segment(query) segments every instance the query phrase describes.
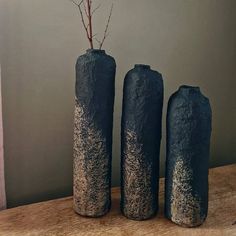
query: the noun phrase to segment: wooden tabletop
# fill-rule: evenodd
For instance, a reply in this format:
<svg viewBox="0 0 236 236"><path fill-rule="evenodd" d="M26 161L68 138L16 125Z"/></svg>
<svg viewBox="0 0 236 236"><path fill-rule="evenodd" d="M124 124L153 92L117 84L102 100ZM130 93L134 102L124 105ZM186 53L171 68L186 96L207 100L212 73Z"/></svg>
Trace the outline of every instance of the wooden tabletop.
<svg viewBox="0 0 236 236"><path fill-rule="evenodd" d="M210 186L209 203L209 211L207 220L203 225L197 228L183 228L178 226L163 217L163 211L163 178L160 182L160 211L157 217L150 220L142 221L137 221L129 220L122 216L119 209L119 201L120 195L119 188L112 188L112 208L110 213L101 218L87 218L81 217L74 213L72 206L72 199L71 197L34 204L24 206L2 211L0 214L0 236L16 236L21 235L26 236L30 235L49 236L100 235L102 236L107 235L125 236L134 235L154 235L161 236L165 235L178 236L232 236L236 236L236 165L229 165L231 166L220 167L210 170L209 179Z"/></svg>

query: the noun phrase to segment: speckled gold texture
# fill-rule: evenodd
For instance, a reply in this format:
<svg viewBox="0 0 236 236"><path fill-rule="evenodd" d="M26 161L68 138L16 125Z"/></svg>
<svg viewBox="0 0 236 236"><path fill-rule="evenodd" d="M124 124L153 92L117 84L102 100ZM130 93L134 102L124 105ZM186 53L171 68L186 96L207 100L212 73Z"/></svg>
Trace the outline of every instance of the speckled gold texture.
<svg viewBox="0 0 236 236"><path fill-rule="evenodd" d="M114 58L106 54L105 50L93 49L88 49L85 54L78 57L76 64L75 105L74 134L74 165L73 169L74 175L73 177L74 181L73 185L74 193L74 210L79 214L83 216L94 217L104 216L110 209L111 203L111 173L112 151L112 139L113 117L115 86L115 82L116 64Z"/></svg>
<svg viewBox="0 0 236 236"><path fill-rule="evenodd" d="M133 69L127 72L124 80L123 91L122 116L121 123L121 211L127 218L135 220L145 220L154 217L158 210L158 198L159 176L159 159L162 125L163 92L164 90L162 75L158 72L152 69L149 65L141 64L136 64Z"/></svg>
<svg viewBox="0 0 236 236"><path fill-rule="evenodd" d="M168 219L179 225L186 227L195 227L201 225L206 219L208 212L208 165L210 154L211 120L212 114L209 99L203 95L199 87L183 85L169 98L167 113L167 134L166 167L165 190L165 214Z"/></svg>
<svg viewBox="0 0 236 236"><path fill-rule="evenodd" d="M106 149L106 141L101 132L92 122L87 116L84 107L76 101L75 109L74 130L74 167L73 165L74 173L74 208L77 213L84 216L98 217L105 214L110 209L110 195L109 180L107 177L109 174L109 158Z"/></svg>
<svg viewBox="0 0 236 236"><path fill-rule="evenodd" d="M124 187L124 200L122 210L123 208L123 213L126 217L137 220L143 220L149 218L155 214L157 210L156 205L156 196L153 196L152 181L152 164L145 161L145 157L143 153L143 145L139 142L138 137L136 133L130 130L126 130L124 136L126 137L124 147L124 152L123 175L122 175Z"/></svg>
<svg viewBox="0 0 236 236"><path fill-rule="evenodd" d="M173 173L172 191L171 200L171 220L174 222L183 226L189 226L193 227L202 224L206 216L201 216L201 210L200 206L201 198L197 194L193 194L193 190L191 184L192 179L193 177L193 173L188 163L183 161L183 158L176 161Z"/></svg>

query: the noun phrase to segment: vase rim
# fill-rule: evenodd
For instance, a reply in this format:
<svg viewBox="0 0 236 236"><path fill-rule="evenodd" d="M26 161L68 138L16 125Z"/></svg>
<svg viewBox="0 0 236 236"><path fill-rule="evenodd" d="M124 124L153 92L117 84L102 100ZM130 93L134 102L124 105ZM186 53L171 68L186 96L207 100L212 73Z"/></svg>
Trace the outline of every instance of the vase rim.
<svg viewBox="0 0 236 236"><path fill-rule="evenodd" d="M134 68L140 68L147 69L151 69L150 65L142 64L136 64L135 63Z"/></svg>
<svg viewBox="0 0 236 236"><path fill-rule="evenodd" d="M200 87L196 86L185 85L181 85L179 88L179 91L185 94L190 94L191 92L191 94L195 93L199 94L201 91L200 92Z"/></svg>
<svg viewBox="0 0 236 236"><path fill-rule="evenodd" d="M87 49L86 52L89 53L105 53L105 50L101 49Z"/></svg>
<svg viewBox="0 0 236 236"><path fill-rule="evenodd" d="M185 85L181 85L179 88L179 89L184 90L197 90L195 91L200 90L200 87L198 86Z"/></svg>

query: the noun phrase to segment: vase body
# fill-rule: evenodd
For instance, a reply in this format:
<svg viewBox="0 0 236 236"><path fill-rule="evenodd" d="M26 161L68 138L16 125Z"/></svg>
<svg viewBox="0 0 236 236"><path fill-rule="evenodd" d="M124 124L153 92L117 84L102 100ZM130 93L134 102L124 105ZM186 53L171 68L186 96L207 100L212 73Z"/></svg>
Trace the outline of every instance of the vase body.
<svg viewBox="0 0 236 236"><path fill-rule="evenodd" d="M207 217L208 205L208 169L210 142L211 130L211 117L212 117L210 104L208 99L201 94L199 87L181 86L177 92L173 94L169 100L167 115L167 146L166 169L165 198L165 216L178 225L186 227L193 227L201 225Z"/></svg>
<svg viewBox="0 0 236 236"><path fill-rule="evenodd" d="M124 80L122 118L121 127L121 211L127 218L135 220L144 220L152 217L157 213L158 207L158 195L159 173L159 158L161 135L161 127L163 100L163 82L161 74L155 71L151 70L149 66L145 65L135 65L135 68L128 72Z"/></svg>
<svg viewBox="0 0 236 236"><path fill-rule="evenodd" d="M73 178L74 210L82 216L97 217L104 215L109 211L111 203L111 171L112 149L112 137L113 115L115 78L116 66L115 61L112 57L107 55L104 50L91 50L79 57L76 64L76 86L75 90L76 94L74 127L74 149Z"/></svg>

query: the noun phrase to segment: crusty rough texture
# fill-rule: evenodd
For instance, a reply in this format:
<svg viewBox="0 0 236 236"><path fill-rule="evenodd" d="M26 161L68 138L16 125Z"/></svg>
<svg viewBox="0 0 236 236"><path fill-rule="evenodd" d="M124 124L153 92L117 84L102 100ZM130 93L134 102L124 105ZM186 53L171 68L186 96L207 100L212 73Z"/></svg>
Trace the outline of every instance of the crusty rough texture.
<svg viewBox="0 0 236 236"><path fill-rule="evenodd" d="M201 225L206 220L208 209L208 169L211 129L211 109L209 101L201 92L198 87L185 86L181 86L177 92L172 95L168 103L167 120L167 146L166 169L165 202L165 213L168 218L177 224L186 227L193 227Z"/></svg>
<svg viewBox="0 0 236 236"><path fill-rule="evenodd" d="M152 217L157 213L158 207L158 195L159 173L159 156L161 136L162 107L163 105L163 82L161 74L156 71L150 69L149 65L135 65L135 67L127 73L124 82L123 103L123 107L121 127L121 210L126 217L135 220L144 220Z"/></svg>
<svg viewBox="0 0 236 236"><path fill-rule="evenodd" d="M78 58L76 65L76 84L75 88L76 98L75 111L74 144L74 208L77 213L84 216L96 217L104 215L109 211L111 203L110 199L111 177L112 145L113 112L114 100L114 90L116 66L115 61L112 57L108 55L102 50L97 50L89 50Z"/></svg>
<svg viewBox="0 0 236 236"><path fill-rule="evenodd" d="M184 159L180 159L176 161L173 173L172 191L171 200L171 220L174 222L183 226L197 226L203 223L206 217L206 215L201 216L201 210L200 205L201 199L196 193L194 196L191 182L193 177L193 173L188 163L183 160Z"/></svg>
<svg viewBox="0 0 236 236"><path fill-rule="evenodd" d="M126 139L125 140L124 155L123 172L124 194L124 202L123 213L126 217L137 220L143 220L149 218L155 214L157 210L157 198L152 193L153 191L151 183L152 183L152 163L146 162L143 150L143 145L139 143L137 135L133 132L129 130L125 130L125 135Z"/></svg>
<svg viewBox="0 0 236 236"><path fill-rule="evenodd" d="M106 140L94 124L89 124L89 120L84 111L83 106L76 101L75 110L74 144L74 210L81 215L95 217L103 215L110 209L110 192L108 175L109 165L109 155L106 149Z"/></svg>

